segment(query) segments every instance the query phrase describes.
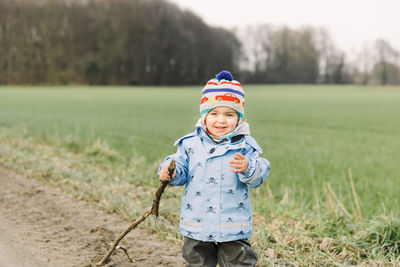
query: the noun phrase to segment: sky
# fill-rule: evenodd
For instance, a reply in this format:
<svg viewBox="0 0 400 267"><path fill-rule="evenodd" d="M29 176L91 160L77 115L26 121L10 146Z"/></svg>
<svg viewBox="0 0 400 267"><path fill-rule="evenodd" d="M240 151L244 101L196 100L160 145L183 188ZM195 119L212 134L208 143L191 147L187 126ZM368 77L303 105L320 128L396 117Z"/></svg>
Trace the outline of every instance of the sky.
<svg viewBox="0 0 400 267"><path fill-rule="evenodd" d="M209 26L220 26L229 29L251 25L263 24L280 25L286 25L294 29L304 26L323 27L328 30L335 45L348 53L359 51L366 45L370 46L377 39L386 39L396 50L400 51L400 0L169 0L184 9L188 9L202 18Z"/></svg>

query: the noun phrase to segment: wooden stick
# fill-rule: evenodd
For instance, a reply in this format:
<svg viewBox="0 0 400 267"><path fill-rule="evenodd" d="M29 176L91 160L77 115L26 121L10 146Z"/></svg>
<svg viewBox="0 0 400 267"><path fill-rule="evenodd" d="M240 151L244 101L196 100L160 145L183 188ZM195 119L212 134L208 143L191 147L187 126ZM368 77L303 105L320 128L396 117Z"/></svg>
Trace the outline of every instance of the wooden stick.
<svg viewBox="0 0 400 267"><path fill-rule="evenodd" d="M168 181L163 181L158 188L154 196L152 208L145 211L143 215L139 218L134 221L125 231L121 233L118 237L113 243L111 247L108 251L103 257L95 266L101 266L106 262L120 242L129 232L135 228L151 214L152 214L157 217L158 216L158 212L159 204L161 197L165 189L168 184ZM174 172L176 165L175 167L175 162L176 161L172 160L168 169L169 174L170 178Z"/></svg>
<svg viewBox="0 0 400 267"><path fill-rule="evenodd" d="M128 258L130 262L134 263L135 261L134 259L129 256L127 249L126 249L123 247L118 245L118 246L115 248L120 249L125 253Z"/></svg>

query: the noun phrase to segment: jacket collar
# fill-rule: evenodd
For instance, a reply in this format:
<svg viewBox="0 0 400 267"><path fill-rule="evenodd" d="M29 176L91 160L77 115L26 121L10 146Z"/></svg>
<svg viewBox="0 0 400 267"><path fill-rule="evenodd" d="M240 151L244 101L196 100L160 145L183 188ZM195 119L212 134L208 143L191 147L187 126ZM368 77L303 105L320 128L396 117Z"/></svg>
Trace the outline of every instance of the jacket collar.
<svg viewBox="0 0 400 267"><path fill-rule="evenodd" d="M182 137L175 141L174 146L178 145L182 140L193 136L198 135L202 138L207 140L211 143L215 144L216 143L208 133L207 134L206 128L202 119L200 118L197 122L194 131ZM249 124L245 122L241 121L240 122L238 126L235 130L236 130L236 134L232 137L231 142L231 143L235 143L241 140L245 137L250 135L250 133Z"/></svg>

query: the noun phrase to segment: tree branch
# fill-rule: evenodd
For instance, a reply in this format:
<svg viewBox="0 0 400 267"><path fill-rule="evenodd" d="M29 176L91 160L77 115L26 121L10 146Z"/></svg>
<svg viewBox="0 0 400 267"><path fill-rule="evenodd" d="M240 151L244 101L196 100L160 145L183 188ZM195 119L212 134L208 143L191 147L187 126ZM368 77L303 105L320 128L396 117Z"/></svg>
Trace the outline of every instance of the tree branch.
<svg viewBox="0 0 400 267"><path fill-rule="evenodd" d="M125 231L121 233L118 237L113 243L111 247L108 251L103 257L95 266L101 266L106 262L120 242L129 232L135 228L151 214L152 214L157 217L158 215L158 210L161 197L164 191L168 184L168 181L163 181L160 185L155 193L153 201L153 204L151 209L146 210L142 216L134 221ZM172 160L168 169L169 175L171 178L176 166L174 160Z"/></svg>

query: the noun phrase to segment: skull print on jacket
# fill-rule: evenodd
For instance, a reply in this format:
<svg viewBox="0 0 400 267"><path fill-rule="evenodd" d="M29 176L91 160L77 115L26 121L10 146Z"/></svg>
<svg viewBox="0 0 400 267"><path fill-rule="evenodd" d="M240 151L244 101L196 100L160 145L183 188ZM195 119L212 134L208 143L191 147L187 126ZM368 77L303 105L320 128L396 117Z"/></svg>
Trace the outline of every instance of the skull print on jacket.
<svg viewBox="0 0 400 267"><path fill-rule="evenodd" d="M181 210L180 231L183 235L197 240L223 242L249 238L252 232L252 212L248 187L256 188L264 182L269 174L270 164L266 159L258 157L262 151L254 139L249 134L247 129L238 132L237 136L231 140L216 144L208 135L202 127L197 127L195 131L181 138L175 143L179 145L176 153L167 157L159 169L168 164L173 158L176 163L176 176L170 180L169 184L173 186L186 185L185 193L182 197ZM238 152L243 154L249 161L248 169L243 173L232 173L229 163ZM248 127L247 123L241 122L238 128ZM213 153L208 152L214 147Z"/></svg>

